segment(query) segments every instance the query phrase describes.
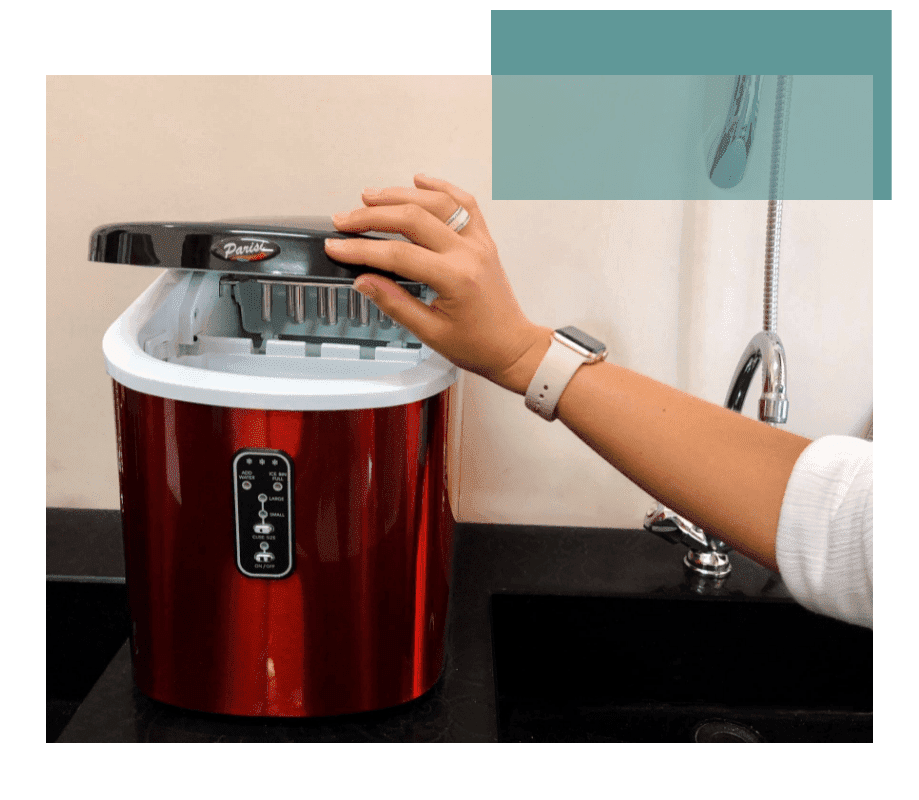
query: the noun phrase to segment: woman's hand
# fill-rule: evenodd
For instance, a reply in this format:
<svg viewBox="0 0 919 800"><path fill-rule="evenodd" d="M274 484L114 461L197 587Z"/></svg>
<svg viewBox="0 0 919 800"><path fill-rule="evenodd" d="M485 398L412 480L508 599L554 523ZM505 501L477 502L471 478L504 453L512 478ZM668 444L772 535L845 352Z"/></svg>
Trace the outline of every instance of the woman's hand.
<svg viewBox="0 0 919 800"><path fill-rule="evenodd" d="M510 390L524 394L539 363L549 345L551 330L531 323L522 312L514 296L477 203L471 195L446 182L421 175L414 177L415 188L396 187L379 190L365 190L362 197L365 207L333 217L337 229L348 233L381 232L399 233L409 240L326 239L326 251L329 256L344 263L368 265L432 286L439 296L428 306L385 277L368 273L357 278L354 288L366 295L387 315L459 367L478 374ZM445 224L461 204L470 215L469 223L458 233Z"/></svg>

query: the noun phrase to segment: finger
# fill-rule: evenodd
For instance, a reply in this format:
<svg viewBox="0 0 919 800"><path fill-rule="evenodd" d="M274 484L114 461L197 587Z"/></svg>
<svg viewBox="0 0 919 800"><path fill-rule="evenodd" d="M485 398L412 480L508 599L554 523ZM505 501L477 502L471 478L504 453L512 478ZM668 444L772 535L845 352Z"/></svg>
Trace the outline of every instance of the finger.
<svg viewBox="0 0 919 800"><path fill-rule="evenodd" d="M459 209L460 205L454 198L443 192L422 189L402 187L391 187L383 189L365 189L362 194L362 201L369 206L376 206L412 203L425 209L442 222L447 223ZM459 230L449 225L458 234L464 234L468 237L484 227L478 223L473 223L471 217L466 225Z"/></svg>
<svg viewBox="0 0 919 800"><path fill-rule="evenodd" d="M377 275L362 275L355 281L354 288L366 296L382 311L411 332L421 341L433 348L443 332L446 323L438 314L419 299L412 296L404 289L385 277Z"/></svg>
<svg viewBox="0 0 919 800"><path fill-rule="evenodd" d="M488 229L483 216L473 195L446 181L430 177L419 173L414 178L415 185L421 190L441 192L451 198L455 205L453 211L460 207L464 208L469 214L469 221L465 227L457 233L461 234L489 237Z"/></svg>
<svg viewBox="0 0 919 800"><path fill-rule="evenodd" d="M325 242L325 251L332 259L348 264L363 265L398 274L409 280L425 283L433 288L441 295L447 288L450 272L431 251L406 242L395 240L350 238L346 239L328 238Z"/></svg>
<svg viewBox="0 0 919 800"><path fill-rule="evenodd" d="M442 192L406 187L390 187L382 189L364 189L362 196L363 202L369 206L394 205L412 203L421 207L439 219L444 222L455 212L457 205L456 201L450 196Z"/></svg>
<svg viewBox="0 0 919 800"><path fill-rule="evenodd" d="M442 253L454 248L460 240L455 232L427 210L417 205L410 203L406 204L376 206L359 208L347 213L334 216L333 221L339 230L351 233L363 233L373 231L401 234L416 244L438 253Z"/></svg>
<svg viewBox="0 0 919 800"><path fill-rule="evenodd" d="M474 219L482 220L481 212L473 195L446 181L421 174L414 176L415 186L423 190L430 190L444 193L453 199L458 205L462 205Z"/></svg>

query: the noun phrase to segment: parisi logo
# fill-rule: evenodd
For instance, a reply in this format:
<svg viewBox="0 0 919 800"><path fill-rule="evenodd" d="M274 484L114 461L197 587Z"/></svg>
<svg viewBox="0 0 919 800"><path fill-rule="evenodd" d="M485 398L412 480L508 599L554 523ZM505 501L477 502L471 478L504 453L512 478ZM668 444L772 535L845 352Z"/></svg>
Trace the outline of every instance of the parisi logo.
<svg viewBox="0 0 919 800"><path fill-rule="evenodd" d="M280 253L280 246L270 240L253 237L229 237L218 240L211 248L211 252L220 259L228 261L258 261L270 259Z"/></svg>

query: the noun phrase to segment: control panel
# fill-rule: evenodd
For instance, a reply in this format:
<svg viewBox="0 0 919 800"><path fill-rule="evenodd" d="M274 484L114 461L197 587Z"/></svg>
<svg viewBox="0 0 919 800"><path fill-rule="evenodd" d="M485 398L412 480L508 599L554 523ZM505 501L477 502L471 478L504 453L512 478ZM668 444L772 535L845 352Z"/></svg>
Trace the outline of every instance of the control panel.
<svg viewBox="0 0 919 800"><path fill-rule="evenodd" d="M246 576L257 578L281 578L291 574L293 567L293 470L291 459L282 451L259 449L244 449L235 454L233 465L236 536L236 561L238 569Z"/></svg>

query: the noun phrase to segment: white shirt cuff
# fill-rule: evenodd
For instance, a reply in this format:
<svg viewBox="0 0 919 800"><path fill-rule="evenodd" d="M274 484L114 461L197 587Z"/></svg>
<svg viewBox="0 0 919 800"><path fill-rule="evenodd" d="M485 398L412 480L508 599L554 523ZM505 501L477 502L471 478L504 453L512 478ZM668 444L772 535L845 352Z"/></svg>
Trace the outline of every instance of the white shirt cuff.
<svg viewBox="0 0 919 800"><path fill-rule="evenodd" d="M866 627L873 628L873 562L872 551L873 517L873 446L871 442L851 437L827 436L813 442L803 451L794 467L785 491L776 540L776 558L781 575L793 598L812 611Z"/></svg>

